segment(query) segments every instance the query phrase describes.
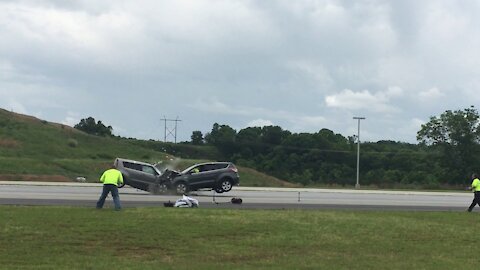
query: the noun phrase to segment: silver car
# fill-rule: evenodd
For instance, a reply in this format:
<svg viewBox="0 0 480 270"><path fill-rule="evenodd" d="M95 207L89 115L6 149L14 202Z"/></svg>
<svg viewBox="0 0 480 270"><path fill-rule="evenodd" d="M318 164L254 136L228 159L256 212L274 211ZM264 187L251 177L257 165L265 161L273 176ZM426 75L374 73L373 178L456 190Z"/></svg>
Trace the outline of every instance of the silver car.
<svg viewBox="0 0 480 270"><path fill-rule="evenodd" d="M165 178L159 170L153 165L148 163L120 158L117 158L114 162L114 166L122 173L124 180L124 184L118 187L122 187L126 184L138 189L140 189L155 194L159 194L167 192L168 187L167 182Z"/></svg>

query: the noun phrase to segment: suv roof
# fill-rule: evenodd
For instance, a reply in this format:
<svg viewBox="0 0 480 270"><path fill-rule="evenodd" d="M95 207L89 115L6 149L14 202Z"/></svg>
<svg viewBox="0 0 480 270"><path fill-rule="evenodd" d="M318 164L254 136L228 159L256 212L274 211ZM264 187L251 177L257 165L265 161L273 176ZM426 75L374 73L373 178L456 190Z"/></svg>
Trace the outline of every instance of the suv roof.
<svg viewBox="0 0 480 270"><path fill-rule="evenodd" d="M219 164L223 164L228 165L225 167L229 167L227 166L234 163L230 162L205 162L203 163L198 163L191 166L183 170L182 169L182 173L186 172L190 170L195 167L201 166L202 165Z"/></svg>
<svg viewBox="0 0 480 270"><path fill-rule="evenodd" d="M153 166L152 164L144 162L133 160L121 158L116 158L114 162L114 165L117 165L118 163L118 161L124 162L128 162L136 164L148 165Z"/></svg>

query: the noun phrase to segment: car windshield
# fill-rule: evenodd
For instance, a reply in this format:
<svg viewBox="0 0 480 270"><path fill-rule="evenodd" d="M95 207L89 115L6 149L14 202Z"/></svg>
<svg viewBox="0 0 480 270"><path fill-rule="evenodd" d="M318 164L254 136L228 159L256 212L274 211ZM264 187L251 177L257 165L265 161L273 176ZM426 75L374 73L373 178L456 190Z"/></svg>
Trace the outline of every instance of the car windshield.
<svg viewBox="0 0 480 270"><path fill-rule="evenodd" d="M159 164L155 164L154 167L161 176L168 168L166 167L164 167Z"/></svg>

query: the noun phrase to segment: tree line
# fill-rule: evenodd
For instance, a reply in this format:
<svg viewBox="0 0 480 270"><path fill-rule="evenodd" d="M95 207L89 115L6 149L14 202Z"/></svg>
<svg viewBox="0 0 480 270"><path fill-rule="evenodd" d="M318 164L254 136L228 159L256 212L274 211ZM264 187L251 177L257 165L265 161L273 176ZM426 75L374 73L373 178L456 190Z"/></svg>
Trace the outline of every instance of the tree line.
<svg viewBox="0 0 480 270"><path fill-rule="evenodd" d="M178 144L167 144L151 141L146 142L154 149L167 149L175 155L233 161L239 165L250 167L285 180L308 185L354 185L356 181L356 138L352 136L344 136L325 128L313 133L293 133L278 126L248 127L238 131L227 125L215 123L210 132L204 134L200 131L192 131L191 141ZM432 116L427 123L423 124L417 134L417 144L386 140L375 142L362 142L361 148L360 169L361 185L370 185L385 188L419 187L424 188L449 188L463 186L469 182L469 175L473 172L480 172L480 116L475 106L464 109L452 111L448 110L438 116ZM105 126L102 122L90 117L80 121L75 127L88 133L99 136L112 136L112 126Z"/></svg>
<svg viewBox="0 0 480 270"><path fill-rule="evenodd" d="M480 139L479 113L472 105L470 108L455 111L447 110L439 116L431 117L427 123L423 124L417 134L418 144L391 141L363 142L361 147L360 176L362 185L373 185L384 188L395 187L412 187L435 188L464 186L469 181L468 177L472 172L480 169L478 154ZM210 131L204 135L199 131L193 131L189 144L216 146L223 157L240 165L251 167L283 179L307 185L354 185L356 180L356 142L354 136L345 137L328 129L322 129L315 133L293 133L278 126L250 127L237 131L229 126L215 123Z"/></svg>

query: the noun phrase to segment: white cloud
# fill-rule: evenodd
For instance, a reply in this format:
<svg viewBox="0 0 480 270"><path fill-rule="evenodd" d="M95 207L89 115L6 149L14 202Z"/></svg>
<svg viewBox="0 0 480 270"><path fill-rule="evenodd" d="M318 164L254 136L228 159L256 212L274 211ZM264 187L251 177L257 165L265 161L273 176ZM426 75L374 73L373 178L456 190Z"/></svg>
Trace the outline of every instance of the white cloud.
<svg viewBox="0 0 480 270"><path fill-rule="evenodd" d="M257 127L272 126L274 125L272 121L263 119L257 119L250 121L247 125L247 127Z"/></svg>
<svg viewBox="0 0 480 270"><path fill-rule="evenodd" d="M291 126L292 131L297 132L302 132L306 130L313 132L319 131L321 128L325 128L328 122L327 121L325 117L321 116L298 116L292 119L291 120Z"/></svg>
<svg viewBox="0 0 480 270"><path fill-rule="evenodd" d="M298 119L299 125L304 127L309 126L315 126L319 127L323 126L326 122L326 121L325 117L321 116L299 116Z"/></svg>
<svg viewBox="0 0 480 270"><path fill-rule="evenodd" d="M206 101L201 99L196 101L192 107L197 110L214 114L237 116L244 117L259 117L258 119L249 123L248 126L255 124L262 126L272 125L274 121L278 125L283 124L284 129L286 123L292 129L299 132L306 129L309 130L318 130L323 127L328 122L324 116L315 116L298 113L293 111L279 110L271 110L264 108L228 105L214 98L210 101ZM271 119L269 120L263 120L265 119Z"/></svg>
<svg viewBox="0 0 480 270"><path fill-rule="evenodd" d="M24 114L28 114L28 112L24 105L19 102L15 100L9 100L8 104L6 109L17 113Z"/></svg>
<svg viewBox="0 0 480 270"><path fill-rule="evenodd" d="M389 104L390 99L393 97L401 96L403 92L400 87L391 87L384 92L380 91L373 94L368 90L358 91L360 92L355 92L349 89L344 90L338 94L329 95L325 97L325 102L328 107L345 109L350 110L366 110L376 112L395 112L399 110L394 106Z"/></svg>
<svg viewBox="0 0 480 270"><path fill-rule="evenodd" d="M78 113L76 112L68 111L66 116L65 117L61 122L62 124L67 125L72 127L80 122L80 118Z"/></svg>
<svg viewBox="0 0 480 270"><path fill-rule="evenodd" d="M309 77L313 79L317 85L318 89L328 89L335 83L328 69L323 65L319 63L312 63L308 61L292 61L287 64L287 68L300 73L307 77Z"/></svg>
<svg viewBox="0 0 480 270"><path fill-rule="evenodd" d="M74 117L67 116L61 123L65 125L71 126L72 127L79 123L79 120L76 118L72 118Z"/></svg>
<svg viewBox="0 0 480 270"><path fill-rule="evenodd" d="M393 87L389 87L385 93L385 96L388 98L400 97L403 96L404 92L404 90L398 86L391 86Z"/></svg>
<svg viewBox="0 0 480 270"><path fill-rule="evenodd" d="M426 123L425 122L425 121L421 119L415 118L414 117L411 121L410 127L413 127L411 128L417 131L420 130L421 126Z"/></svg>
<svg viewBox="0 0 480 270"><path fill-rule="evenodd" d="M227 114L236 115L250 115L251 111L245 109L239 108L235 108L224 103L220 101L215 97L213 97L208 100L202 99L204 98L198 99L193 103L189 105L188 106L194 109L202 112L215 113Z"/></svg>
<svg viewBox="0 0 480 270"><path fill-rule="evenodd" d="M437 99L445 96L445 94L440 91L436 86L425 91L423 91L419 93L419 97L423 100L428 100Z"/></svg>

